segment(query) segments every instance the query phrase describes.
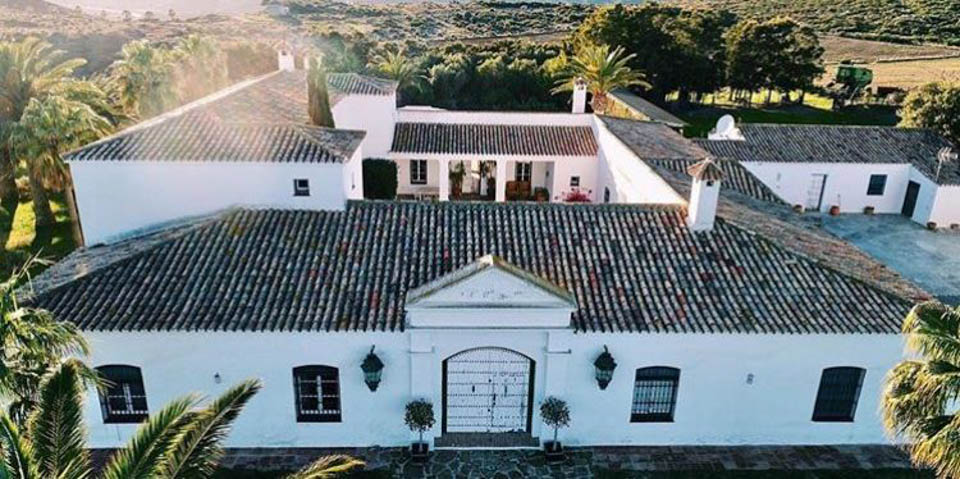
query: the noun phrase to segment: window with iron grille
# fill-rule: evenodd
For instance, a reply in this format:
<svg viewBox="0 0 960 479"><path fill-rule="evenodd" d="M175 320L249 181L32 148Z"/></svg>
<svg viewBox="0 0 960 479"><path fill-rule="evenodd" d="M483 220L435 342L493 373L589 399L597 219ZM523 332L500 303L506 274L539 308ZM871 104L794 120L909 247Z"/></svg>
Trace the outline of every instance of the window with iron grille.
<svg viewBox="0 0 960 479"><path fill-rule="evenodd" d="M309 365L298 367L293 369L297 422L341 422L341 415L338 369L330 366Z"/></svg>
<svg viewBox="0 0 960 479"><path fill-rule="evenodd" d="M530 182L532 177L532 162L516 162L515 165L515 180L521 182Z"/></svg>
<svg viewBox="0 0 960 479"><path fill-rule="evenodd" d="M863 368L851 367L832 367L823 370L817 396L812 420L820 422L853 422L865 372Z"/></svg>
<svg viewBox="0 0 960 479"><path fill-rule="evenodd" d="M867 195L874 196L879 196L884 194L886 181L887 181L887 175L880 174L870 175L868 188Z"/></svg>
<svg viewBox="0 0 960 479"><path fill-rule="evenodd" d="M570 187L574 187L575 188L580 186L580 176L571 176L570 179Z"/></svg>
<svg viewBox="0 0 960 479"><path fill-rule="evenodd" d="M680 370L672 367L649 367L637 369L636 374L631 418L631 422L672 422L675 409Z"/></svg>
<svg viewBox="0 0 960 479"><path fill-rule="evenodd" d="M417 185L427 184L427 160L410 160L410 183Z"/></svg>
<svg viewBox="0 0 960 479"><path fill-rule="evenodd" d="M604 203L609 203L611 199L611 193L609 188L605 186L603 200L604 198Z"/></svg>
<svg viewBox="0 0 960 479"><path fill-rule="evenodd" d="M310 196L309 179L294 179L294 196Z"/></svg>
<svg viewBox="0 0 960 479"><path fill-rule="evenodd" d="M149 415L144 385L140 368L134 366L120 365L107 365L96 368L99 375L107 381L107 386L99 391L99 396L104 423L138 423L147 419Z"/></svg>

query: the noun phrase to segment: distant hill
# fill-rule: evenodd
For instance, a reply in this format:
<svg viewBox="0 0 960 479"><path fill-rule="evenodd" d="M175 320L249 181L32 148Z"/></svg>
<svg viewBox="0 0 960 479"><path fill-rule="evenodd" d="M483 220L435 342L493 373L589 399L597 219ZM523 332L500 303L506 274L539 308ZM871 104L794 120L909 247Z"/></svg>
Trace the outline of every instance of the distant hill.
<svg viewBox="0 0 960 479"><path fill-rule="evenodd" d="M960 0L668 0L678 4L730 9L743 17L767 18L782 15L807 23L824 33L832 33L851 37L900 42L924 42L960 45Z"/></svg>
<svg viewBox="0 0 960 479"><path fill-rule="evenodd" d="M261 0L48 0L63 7L74 8L78 5L82 10L90 12L99 12L104 11L110 14L121 14L125 9L136 15L141 15L149 10L160 15L166 15L171 9L179 16L185 18L200 16L210 14L240 14L257 12L262 9ZM36 0L21 0L25 1L38 1Z"/></svg>

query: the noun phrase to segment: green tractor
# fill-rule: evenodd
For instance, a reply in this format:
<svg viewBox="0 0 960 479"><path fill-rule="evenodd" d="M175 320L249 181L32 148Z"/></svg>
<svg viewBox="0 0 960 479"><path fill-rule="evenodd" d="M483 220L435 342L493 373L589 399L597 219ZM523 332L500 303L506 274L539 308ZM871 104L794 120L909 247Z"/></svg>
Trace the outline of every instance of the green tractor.
<svg viewBox="0 0 960 479"><path fill-rule="evenodd" d="M840 109L859 96L873 81L873 71L867 68L855 66L848 64L839 64L834 80L827 87L833 98L833 106L834 110Z"/></svg>

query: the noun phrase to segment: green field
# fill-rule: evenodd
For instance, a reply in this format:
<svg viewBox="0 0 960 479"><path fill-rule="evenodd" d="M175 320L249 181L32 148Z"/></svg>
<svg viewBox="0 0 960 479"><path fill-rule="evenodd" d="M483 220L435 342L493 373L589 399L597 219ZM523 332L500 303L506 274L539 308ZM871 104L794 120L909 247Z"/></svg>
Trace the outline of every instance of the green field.
<svg viewBox="0 0 960 479"><path fill-rule="evenodd" d="M15 267L19 266L32 255L39 255L41 258L56 261L76 248L72 238L69 216L61 195L51 195L51 206L58 222L55 226L35 231L33 205L31 201L20 202L12 218L5 209L0 209L0 278L5 279Z"/></svg>

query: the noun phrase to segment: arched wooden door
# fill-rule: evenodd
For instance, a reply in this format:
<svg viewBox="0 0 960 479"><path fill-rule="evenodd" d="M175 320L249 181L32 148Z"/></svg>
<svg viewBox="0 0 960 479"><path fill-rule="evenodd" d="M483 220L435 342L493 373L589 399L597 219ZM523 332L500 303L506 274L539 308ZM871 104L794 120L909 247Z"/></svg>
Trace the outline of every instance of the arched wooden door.
<svg viewBox="0 0 960 479"><path fill-rule="evenodd" d="M505 348L486 347L462 351L443 361L443 432L457 433L472 432L530 432L535 364L533 360L522 354Z"/></svg>

